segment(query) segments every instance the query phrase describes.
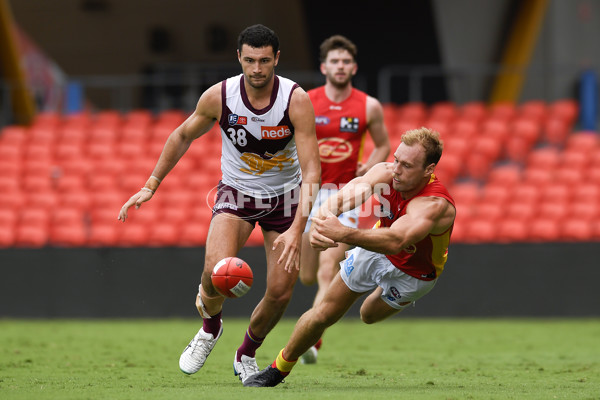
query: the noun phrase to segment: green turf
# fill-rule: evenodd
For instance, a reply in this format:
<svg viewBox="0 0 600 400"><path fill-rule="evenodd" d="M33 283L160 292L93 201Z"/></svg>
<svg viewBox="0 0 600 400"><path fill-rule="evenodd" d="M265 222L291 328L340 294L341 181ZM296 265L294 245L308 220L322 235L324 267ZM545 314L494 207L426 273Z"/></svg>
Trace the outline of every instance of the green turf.
<svg viewBox="0 0 600 400"><path fill-rule="evenodd" d="M404 318L399 316L369 327L354 319L345 319L327 331L318 364L309 366L298 364L284 383L275 388L243 388L232 372L232 359L247 327L247 320L225 319L224 335L201 371L194 376L186 376L178 370L178 359L181 351L199 328L199 321L181 320L68 320L0 320L0 399L264 399L418 399L600 399L600 319L527 320L433 319ZM256 356L261 369L272 361L289 336L295 320L283 320L271 334Z"/></svg>

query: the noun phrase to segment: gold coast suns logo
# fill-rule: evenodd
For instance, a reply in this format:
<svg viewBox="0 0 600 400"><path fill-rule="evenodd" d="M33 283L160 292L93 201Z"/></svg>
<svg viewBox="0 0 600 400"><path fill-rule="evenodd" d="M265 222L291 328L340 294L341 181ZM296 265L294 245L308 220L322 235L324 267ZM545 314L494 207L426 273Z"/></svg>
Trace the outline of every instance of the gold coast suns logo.
<svg viewBox="0 0 600 400"><path fill-rule="evenodd" d="M322 162L333 163L340 162L348 158L352 154L353 150L352 144L347 141L343 139L334 137L324 138L318 141L320 158Z"/></svg>

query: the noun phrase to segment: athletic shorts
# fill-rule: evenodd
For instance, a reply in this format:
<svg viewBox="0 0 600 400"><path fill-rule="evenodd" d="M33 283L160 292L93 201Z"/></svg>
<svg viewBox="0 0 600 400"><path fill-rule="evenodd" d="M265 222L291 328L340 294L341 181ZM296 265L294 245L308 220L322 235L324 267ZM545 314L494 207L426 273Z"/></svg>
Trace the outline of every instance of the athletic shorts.
<svg viewBox="0 0 600 400"><path fill-rule="evenodd" d="M254 226L256 222L266 231L275 231L279 233L285 232L293 223L298 205L300 185L291 191L296 193L285 193L279 196L271 198L257 198L246 195L232 187L219 182L217 189L216 200L213 210L213 216L224 213L236 215L238 217L249 222Z"/></svg>
<svg viewBox="0 0 600 400"><path fill-rule="evenodd" d="M347 252L347 258L340 263L340 273L341 277L350 290L359 293L369 292L380 286L383 290L381 299L395 309L402 309L410 304L402 305L400 303L408 302L412 303L426 294L434 287L437 280L426 281L415 278L403 272L394 266L385 255L363 249L358 246Z"/></svg>
<svg viewBox="0 0 600 400"><path fill-rule="evenodd" d="M311 219L326 199L335 194L339 191L338 189L328 188L321 188L318 193L315 201L311 210L304 232L308 232L310 228L311 224ZM354 209L343 213L338 216L338 218L343 225L353 228L357 228L359 220L359 212L360 206Z"/></svg>

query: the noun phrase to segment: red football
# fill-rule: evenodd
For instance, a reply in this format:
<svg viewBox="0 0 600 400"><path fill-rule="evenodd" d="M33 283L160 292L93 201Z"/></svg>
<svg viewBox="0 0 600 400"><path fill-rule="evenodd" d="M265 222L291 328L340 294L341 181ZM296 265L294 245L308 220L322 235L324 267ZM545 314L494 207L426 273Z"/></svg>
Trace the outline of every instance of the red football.
<svg viewBox="0 0 600 400"><path fill-rule="evenodd" d="M241 297L249 291L252 285L253 279L253 274L251 269L247 263L241 259L236 257L227 257L217 263L214 268L211 276L212 284L218 292L224 296L232 298Z"/></svg>

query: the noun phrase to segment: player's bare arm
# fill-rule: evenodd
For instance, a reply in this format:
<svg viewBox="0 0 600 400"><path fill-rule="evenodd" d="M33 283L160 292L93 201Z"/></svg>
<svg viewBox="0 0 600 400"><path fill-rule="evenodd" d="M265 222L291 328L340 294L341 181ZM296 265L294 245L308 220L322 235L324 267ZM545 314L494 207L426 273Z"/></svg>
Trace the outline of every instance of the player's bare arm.
<svg viewBox="0 0 600 400"><path fill-rule="evenodd" d="M368 250L386 254L396 254L409 245L418 242L430 234L440 234L447 230L452 225L455 215L455 209L446 199L439 197L420 197L410 201L405 215L401 217L388 228L368 229L356 229L345 227L335 226L329 217L320 221L315 229L322 235L336 242L341 242L362 247Z"/></svg>
<svg viewBox="0 0 600 400"><path fill-rule="evenodd" d="M193 141L210 130L214 124L214 122L220 118L221 108L221 103L220 84L216 84L210 88L200 97L195 110L185 121L170 134L166 141L165 145L154 169L150 177L142 189L131 197L123 206L119 212L118 219L124 222L127 218L127 213L129 208L135 205L137 209L145 202L151 199L161 182L172 169L187 150Z"/></svg>
<svg viewBox="0 0 600 400"><path fill-rule="evenodd" d="M285 246L278 263L284 263L284 268L289 272L294 268L299 269L299 252L302 234L309 214L302 210L309 210L312 206L312 199L318 191L321 171L318 147L315 130L315 124L314 109L307 93L300 88L296 88L292 94L289 107L290 119L295 129L294 134L299 161L302 172L302 184L301 195L294 221L289 229L278 237L274 243L274 248L281 244Z"/></svg>
<svg viewBox="0 0 600 400"><path fill-rule="evenodd" d="M385 162L376 165L368 171L365 175L355 178L349 182L338 192L326 200L316 213L312 220L312 224L309 233L309 239L312 247L318 250L324 250L330 247L337 247L338 240L333 239L321 231L316 230L317 226L328 226L332 229L338 229L345 228L336 217L342 213L355 208L361 205L365 202L375 193L385 190L392 190L389 185L392 175L393 164Z"/></svg>
<svg viewBox="0 0 600 400"><path fill-rule="evenodd" d="M384 122L384 117L383 108L380 102L376 99L374 97L368 96L366 105L367 109L367 129L374 143L374 148L368 159L364 164L359 162L356 173L357 176L362 176L371 168L375 165L386 160L389 155L391 149L387 129Z"/></svg>

